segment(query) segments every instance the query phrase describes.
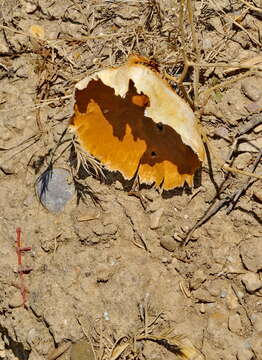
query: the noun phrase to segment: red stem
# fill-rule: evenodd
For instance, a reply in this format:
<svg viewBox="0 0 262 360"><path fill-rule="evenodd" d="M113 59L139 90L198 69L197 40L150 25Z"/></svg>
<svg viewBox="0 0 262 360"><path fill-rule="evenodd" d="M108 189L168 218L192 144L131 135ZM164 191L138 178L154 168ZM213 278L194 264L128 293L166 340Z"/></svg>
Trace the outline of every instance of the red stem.
<svg viewBox="0 0 262 360"><path fill-rule="evenodd" d="M20 280L20 289L23 302L22 305L25 306L26 304L26 288L24 282L24 273L25 272L21 271L22 267L22 252L25 251L31 250L32 249L28 247L26 248L21 248L21 228L19 227L17 228L16 229L17 236L16 241L16 250L18 261L18 272Z"/></svg>

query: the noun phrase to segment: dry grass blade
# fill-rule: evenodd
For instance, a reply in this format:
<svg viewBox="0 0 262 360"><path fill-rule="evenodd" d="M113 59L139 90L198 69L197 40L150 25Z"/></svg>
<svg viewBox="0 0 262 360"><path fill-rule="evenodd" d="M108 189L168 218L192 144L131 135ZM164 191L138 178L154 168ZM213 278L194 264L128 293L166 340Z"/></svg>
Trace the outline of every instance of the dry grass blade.
<svg viewBox="0 0 262 360"><path fill-rule="evenodd" d="M197 35L195 29L195 25L193 15L193 11L192 2L191 0L187 0L187 6L189 21L191 29L193 44L196 54L196 65L200 63L201 54L200 53L200 49L198 43ZM198 110L199 102L198 94L199 82L199 68L198 66L194 66L194 94L195 98L194 101L195 105L195 109Z"/></svg>
<svg viewBox="0 0 262 360"><path fill-rule="evenodd" d="M262 9L255 6L248 2L244 0L240 0L240 1L252 10L260 12L262 12Z"/></svg>
<svg viewBox="0 0 262 360"><path fill-rule="evenodd" d="M109 359L110 360L117 360L122 353L127 349L130 344L129 342L121 343L125 337L122 337L118 339L113 346Z"/></svg>
<svg viewBox="0 0 262 360"><path fill-rule="evenodd" d="M76 173L78 173L80 169L81 165L83 168L87 173L87 174L91 175L92 173L91 169L94 170L96 177L100 178L101 177L105 179L105 175L104 173L102 164L100 162L90 155L89 155L81 149L80 144L79 146L73 138L72 140L72 144L73 150L76 156Z"/></svg>

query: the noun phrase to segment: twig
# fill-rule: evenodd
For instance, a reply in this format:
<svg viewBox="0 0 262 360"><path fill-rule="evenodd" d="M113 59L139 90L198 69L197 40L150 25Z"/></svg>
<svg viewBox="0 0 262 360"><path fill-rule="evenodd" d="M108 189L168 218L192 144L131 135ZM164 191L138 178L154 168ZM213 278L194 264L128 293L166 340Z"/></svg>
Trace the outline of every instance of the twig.
<svg viewBox="0 0 262 360"><path fill-rule="evenodd" d="M247 317L250 322L250 323L253 327L252 319L251 321L251 316L250 316L248 311L240 296L239 295L239 294L235 285L236 284L231 284L231 286L241 306L242 306L246 313Z"/></svg>
<svg viewBox="0 0 262 360"><path fill-rule="evenodd" d="M250 177L248 182L244 184L242 188L237 191L232 195L225 198L216 203L213 201L205 213L197 222L193 227L187 234L181 245L187 245L191 238L195 230L201 226L206 222L213 216L223 207L228 204L230 204L227 211L228 215L233 209L238 200L241 196L247 189L251 185L258 179L262 179L262 176L258 174L253 174L259 163L262 156L262 151L261 149L256 159L251 172L242 171L237 169L235 169L230 166L233 160L232 157L237 147L239 140L241 140L241 136L260 124L261 120L258 118L254 118L253 121L249 122L241 127L236 134L235 139L231 148L227 156L226 163L221 167L228 171L239 173ZM216 198L221 192L224 184L226 180L226 178L218 188L216 185ZM230 160L230 165L225 164ZM213 182L214 184L214 178Z"/></svg>
<svg viewBox="0 0 262 360"><path fill-rule="evenodd" d="M262 115L260 114L256 114L249 118L249 121L245 124L237 131L239 137L240 136L246 134L248 132L259 125L262 124Z"/></svg>
<svg viewBox="0 0 262 360"><path fill-rule="evenodd" d="M191 29L192 38L194 47L196 52L196 63L199 64L200 62L200 58L201 56L196 33L195 28L193 15L192 2L191 0L187 0L187 6L189 21ZM194 70L194 95L195 99L194 104L196 109L198 110L199 102L198 90L199 84L199 67L195 65Z"/></svg>
<svg viewBox="0 0 262 360"><path fill-rule="evenodd" d="M246 183L238 190L232 195L231 200L232 198L230 205L228 206L227 213L228 214L233 210L237 202L242 195L248 188L250 186L257 180L252 178L249 178L249 181ZM262 156L262 151L261 149L256 159L252 169L252 172L254 172L260 161Z"/></svg>
<svg viewBox="0 0 262 360"><path fill-rule="evenodd" d="M223 207L231 200L228 197L224 199L219 201L215 206L213 206L214 204L211 205L207 211L197 222L189 232L186 237L184 241L183 240L182 245L186 246L191 240L192 235L197 228L198 228L206 222L213 216Z"/></svg>

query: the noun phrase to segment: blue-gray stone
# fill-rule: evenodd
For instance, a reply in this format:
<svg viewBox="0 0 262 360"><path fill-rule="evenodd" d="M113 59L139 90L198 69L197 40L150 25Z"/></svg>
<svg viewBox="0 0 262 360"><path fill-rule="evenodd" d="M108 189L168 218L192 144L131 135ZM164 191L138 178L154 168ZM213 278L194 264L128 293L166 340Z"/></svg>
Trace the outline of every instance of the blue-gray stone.
<svg viewBox="0 0 262 360"><path fill-rule="evenodd" d="M61 211L69 200L73 197L75 190L74 185L67 182L70 177L70 172L64 169L60 168L46 170L36 181L36 192L40 201L45 208L51 212L57 213Z"/></svg>

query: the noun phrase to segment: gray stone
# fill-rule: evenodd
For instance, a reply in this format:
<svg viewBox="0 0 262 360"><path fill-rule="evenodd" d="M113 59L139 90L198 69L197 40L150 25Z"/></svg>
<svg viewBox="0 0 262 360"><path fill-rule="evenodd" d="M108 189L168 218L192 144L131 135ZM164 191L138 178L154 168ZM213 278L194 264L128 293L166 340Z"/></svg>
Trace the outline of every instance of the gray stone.
<svg viewBox="0 0 262 360"><path fill-rule="evenodd" d="M35 186L38 197L41 203L45 208L51 212L56 213L60 212L64 207L69 200L71 200L74 194L75 190L73 183L69 184L68 179L70 178L70 174L67 170L60 168L56 168L54 169L45 171L37 180Z"/></svg>

